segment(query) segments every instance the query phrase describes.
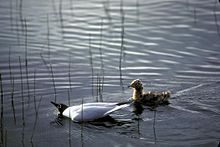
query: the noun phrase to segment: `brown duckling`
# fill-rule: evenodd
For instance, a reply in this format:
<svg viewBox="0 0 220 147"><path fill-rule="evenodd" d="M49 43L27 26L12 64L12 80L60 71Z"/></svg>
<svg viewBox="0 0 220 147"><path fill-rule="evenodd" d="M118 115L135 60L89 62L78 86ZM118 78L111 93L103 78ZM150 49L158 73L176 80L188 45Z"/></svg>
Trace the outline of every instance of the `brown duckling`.
<svg viewBox="0 0 220 147"><path fill-rule="evenodd" d="M169 100L171 93L170 91L156 92L154 92L150 91L145 93L143 90L143 85L140 79L136 79L131 82L129 88L130 86L133 90L133 95L131 99L132 99L132 101L141 103L142 104L147 106L151 106L164 105L169 104L168 98Z"/></svg>

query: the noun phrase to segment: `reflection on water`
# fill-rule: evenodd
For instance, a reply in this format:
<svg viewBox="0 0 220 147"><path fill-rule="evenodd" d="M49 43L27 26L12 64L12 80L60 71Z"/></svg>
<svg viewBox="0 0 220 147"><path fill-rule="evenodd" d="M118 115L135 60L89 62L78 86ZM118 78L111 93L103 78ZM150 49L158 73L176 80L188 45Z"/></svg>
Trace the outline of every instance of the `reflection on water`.
<svg viewBox="0 0 220 147"><path fill-rule="evenodd" d="M104 146L141 146L145 145L170 146L217 146L220 138L219 122L220 107L218 93L220 86L220 61L219 43L220 35L220 3L216 0L196 1L184 0L175 0L171 1L161 0L137 0L133 1L101 0L66 1L62 0L38 1L9 0L0 3L0 102L0 146ZM62 120L62 126L57 123L50 125L56 116L53 108L50 104L51 100L73 105L85 102L103 101L108 102L124 101L131 97L131 91L126 88L130 81L137 78L142 79L146 91L172 90L173 95L170 106L159 107L155 110L143 109L136 109L133 114L132 107L113 114L117 120L90 124L76 124L66 119Z"/></svg>

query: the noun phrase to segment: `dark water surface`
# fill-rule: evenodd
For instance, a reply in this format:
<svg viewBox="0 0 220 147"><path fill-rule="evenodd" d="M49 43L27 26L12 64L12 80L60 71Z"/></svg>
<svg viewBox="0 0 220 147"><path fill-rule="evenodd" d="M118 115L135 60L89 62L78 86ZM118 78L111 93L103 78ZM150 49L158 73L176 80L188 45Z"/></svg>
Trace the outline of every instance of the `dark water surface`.
<svg viewBox="0 0 220 147"><path fill-rule="evenodd" d="M73 146L116 147L125 146L129 147L136 146L213 146L217 146L220 140L220 49L220 4L215 0L125 0L121 1L115 0L27 0L1 0L0 5L0 60L1 88L0 147L48 147ZM139 119L132 112L132 107L122 110L112 115L118 122L89 123L79 124L71 122L67 119L62 120L62 125L55 122L57 112L50 102L55 101L73 105L89 102L100 101L111 102L124 101L131 97L131 90L126 87L130 81L137 78L142 79L146 90L170 90L173 94L170 105L157 108L155 112L145 108Z"/></svg>

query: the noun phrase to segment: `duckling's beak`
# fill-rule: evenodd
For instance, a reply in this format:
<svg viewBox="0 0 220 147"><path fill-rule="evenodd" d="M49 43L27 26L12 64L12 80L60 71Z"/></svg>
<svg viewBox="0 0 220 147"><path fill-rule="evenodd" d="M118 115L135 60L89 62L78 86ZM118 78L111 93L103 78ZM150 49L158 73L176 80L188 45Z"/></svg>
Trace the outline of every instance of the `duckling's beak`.
<svg viewBox="0 0 220 147"><path fill-rule="evenodd" d="M56 103L52 101L51 102L54 106L58 108L59 104Z"/></svg>
<svg viewBox="0 0 220 147"><path fill-rule="evenodd" d="M128 88L134 88L133 85L128 85Z"/></svg>

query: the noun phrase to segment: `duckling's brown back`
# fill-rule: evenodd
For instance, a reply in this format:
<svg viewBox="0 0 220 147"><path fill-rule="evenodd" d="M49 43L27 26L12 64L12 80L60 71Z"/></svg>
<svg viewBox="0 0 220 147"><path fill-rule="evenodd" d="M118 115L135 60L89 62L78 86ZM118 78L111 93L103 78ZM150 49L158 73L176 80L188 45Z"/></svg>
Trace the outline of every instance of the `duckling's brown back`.
<svg viewBox="0 0 220 147"><path fill-rule="evenodd" d="M144 93L141 100L143 104L152 106L153 105L169 104L168 98L169 100L171 93L170 91L158 92L153 92L149 91L151 92Z"/></svg>

